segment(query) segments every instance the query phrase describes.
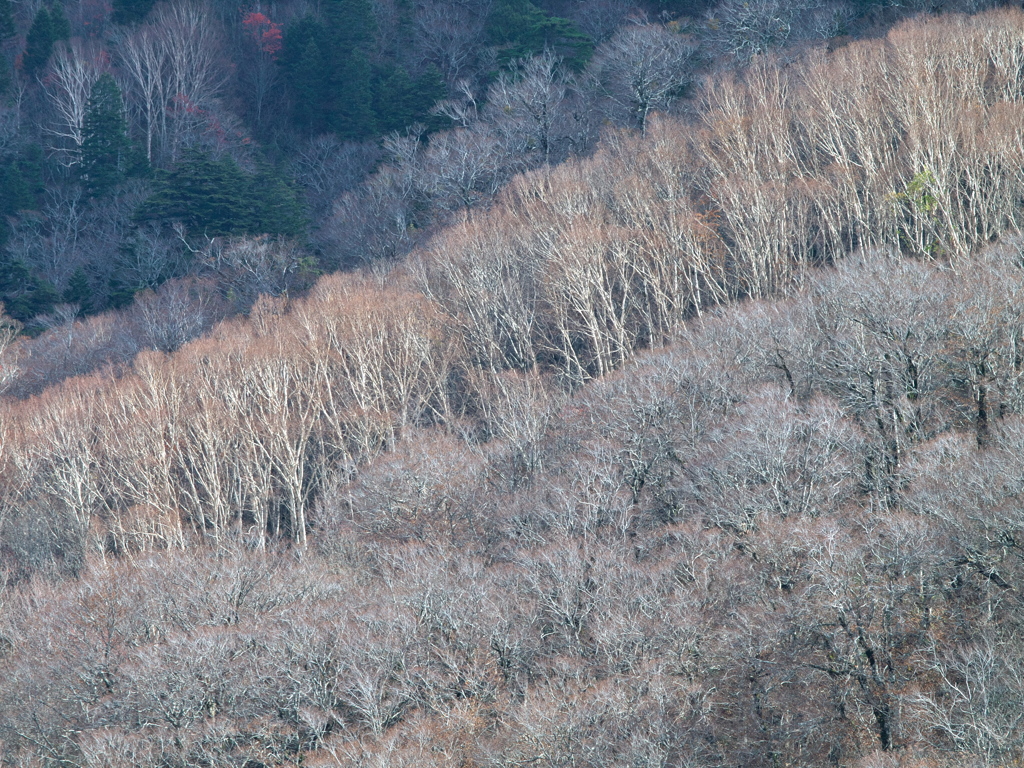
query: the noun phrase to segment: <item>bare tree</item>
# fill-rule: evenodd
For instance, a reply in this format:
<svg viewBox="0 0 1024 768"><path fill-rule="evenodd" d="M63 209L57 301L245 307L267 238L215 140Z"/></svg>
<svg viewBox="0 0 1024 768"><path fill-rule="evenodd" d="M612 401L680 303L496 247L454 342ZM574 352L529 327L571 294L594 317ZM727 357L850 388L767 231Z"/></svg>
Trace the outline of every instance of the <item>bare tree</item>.
<svg viewBox="0 0 1024 768"><path fill-rule="evenodd" d="M356 188L366 177L380 158L380 148L374 143L342 143L330 133L312 139L299 149L292 164L296 179L305 189L314 211L326 213L342 194Z"/></svg>
<svg viewBox="0 0 1024 768"><path fill-rule="evenodd" d="M120 67L128 82L127 101L131 113L142 125L147 158L151 164L154 160L154 142L162 141L167 131L167 120L166 109L171 95L168 91L169 84L167 80L168 54L159 29L151 24L143 24L132 33L121 40L118 49Z"/></svg>
<svg viewBox="0 0 1024 768"><path fill-rule="evenodd" d="M587 135L586 129L578 130L577 121L585 122L587 116L581 114L574 100L575 84L571 75L565 72L558 57L550 49L539 56L519 63L514 71L502 73L489 90L485 118L493 125L492 130L508 144L510 155L525 143L527 148L537 152L544 164L563 158L568 151L584 149L577 137Z"/></svg>
<svg viewBox="0 0 1024 768"><path fill-rule="evenodd" d="M639 25L631 24L622 29L597 49L590 69L603 91L617 108L642 132L646 130L648 118L653 111L666 111L682 95L693 76L693 60L697 45L679 34L659 25Z"/></svg>
<svg viewBox="0 0 1024 768"><path fill-rule="evenodd" d="M224 82L224 74L217 61L217 51L219 40L214 25L205 8L199 5L177 4L161 7L164 12L153 21L164 34L164 42L167 52L167 63L168 91L173 103L171 107L181 120L187 119L181 114L205 108L218 93Z"/></svg>
<svg viewBox="0 0 1024 768"><path fill-rule="evenodd" d="M433 240L421 266L425 292L435 301L439 303L458 325L474 362L493 370L507 367L529 369L536 364L536 323L538 316L538 293L532 270L539 268L522 249L514 220L493 215L487 225L471 222L450 229Z"/></svg>
<svg viewBox="0 0 1024 768"><path fill-rule="evenodd" d="M1016 754L1024 743L1024 722L1021 715L1024 693L1024 665L1018 644L1001 640L984 631L971 645L950 647L937 642L930 651L930 670L940 678L941 684L934 693L921 691L907 698L912 716L919 724L924 740L937 735L946 740L951 750L962 751L979 757L989 764L997 763L1007 755Z"/></svg>
<svg viewBox="0 0 1024 768"><path fill-rule="evenodd" d="M22 328L21 323L5 315L3 304L0 302L0 395L2 395L14 378L18 376L17 354L18 350L16 344Z"/></svg>
<svg viewBox="0 0 1024 768"><path fill-rule="evenodd" d="M806 10L791 0L756 0L752 2L737 0L725 0L708 14L707 25L708 35L717 46L742 61L749 61L752 57L783 46L789 41L797 14Z"/></svg>
<svg viewBox="0 0 1024 768"><path fill-rule="evenodd" d="M642 13L636 5L620 0L584 0L573 5L571 12L571 17L578 27L592 39L599 43L603 42L614 34L628 17L640 17Z"/></svg>
<svg viewBox="0 0 1024 768"><path fill-rule="evenodd" d="M473 68L484 32L485 12L476 12L470 3L458 2L444 2L440 0L420 0L416 5L416 42L422 53L423 57L437 64L450 83L455 83Z"/></svg>
<svg viewBox="0 0 1024 768"><path fill-rule="evenodd" d="M174 159L182 141L205 125L207 113L225 81L226 76L218 60L219 39L213 21L201 5L187 3L161 6L152 20L121 41L119 52L121 66L127 75L132 111L142 123L148 158L153 161L156 141Z"/></svg>
<svg viewBox="0 0 1024 768"><path fill-rule="evenodd" d="M170 280L155 290L148 290L136 295L129 315L136 325L142 343L151 348L171 353L208 330L223 312L223 305L219 302L212 285L193 279Z"/></svg>
<svg viewBox="0 0 1024 768"><path fill-rule="evenodd" d="M503 146L495 135L475 127L468 129L458 129L434 136L424 152L418 185L440 209L459 212L468 219L472 207L481 200L493 195L511 175L515 166L521 162L525 139L519 147Z"/></svg>
<svg viewBox="0 0 1024 768"><path fill-rule="evenodd" d="M54 125L46 130L55 142L51 147L58 157L61 164L70 167L80 162L79 152L84 140L83 126L91 88L107 68L104 54L76 38L72 42L59 44L52 60L52 71L46 82L46 94L55 113Z"/></svg>

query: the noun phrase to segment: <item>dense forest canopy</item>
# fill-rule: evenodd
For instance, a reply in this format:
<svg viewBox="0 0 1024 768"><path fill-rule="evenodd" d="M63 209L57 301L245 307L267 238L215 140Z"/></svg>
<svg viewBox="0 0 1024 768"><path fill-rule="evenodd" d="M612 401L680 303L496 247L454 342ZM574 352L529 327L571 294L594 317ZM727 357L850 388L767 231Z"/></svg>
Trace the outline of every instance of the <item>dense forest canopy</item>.
<svg viewBox="0 0 1024 768"><path fill-rule="evenodd" d="M340 766L1009 766L1024 756L1024 519L1021 514L1024 395L1024 14L1015 8L903 17L918 9L875 4L686 3L346 0L240 8L189 3L15 4L0 0L2 56L0 326L0 765L56 768Z"/></svg>

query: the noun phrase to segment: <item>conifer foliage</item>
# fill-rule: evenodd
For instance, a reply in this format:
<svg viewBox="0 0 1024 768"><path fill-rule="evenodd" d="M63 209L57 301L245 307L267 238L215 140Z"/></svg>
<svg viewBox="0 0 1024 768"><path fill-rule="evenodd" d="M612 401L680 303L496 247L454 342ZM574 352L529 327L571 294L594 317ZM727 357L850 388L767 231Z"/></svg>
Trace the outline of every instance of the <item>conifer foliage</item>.
<svg viewBox="0 0 1024 768"><path fill-rule="evenodd" d="M55 5L49 8L45 6L40 7L27 34L26 47L22 59L22 69L26 75L35 75L45 66L57 41L69 39L70 33L70 25L61 5Z"/></svg>
<svg viewBox="0 0 1024 768"><path fill-rule="evenodd" d="M124 179L128 167L131 147L127 132L122 95L113 77L109 74L103 74L92 87L83 124L83 134L81 174L84 184L91 193L98 195L109 190Z"/></svg>
<svg viewBox="0 0 1024 768"><path fill-rule="evenodd" d="M11 0L0 0L0 41L14 35L16 30L14 20Z"/></svg>
<svg viewBox="0 0 1024 768"><path fill-rule="evenodd" d="M332 132L342 139L357 140L403 128L418 120L426 120L431 107L444 96L445 86L437 69L431 65L413 77L401 63L381 60L374 56L374 38L377 28L369 0L329 0L323 4L320 16L309 15L292 24L285 35L282 57L292 95L294 122L309 134Z"/></svg>
<svg viewBox="0 0 1024 768"><path fill-rule="evenodd" d="M271 170L264 169L254 173L245 173L231 157L215 158L200 150L192 149L173 169L157 174L155 194L138 210L137 219L143 221L182 222L193 234L211 237L238 234L274 234L297 235L303 230L302 209L295 192Z"/></svg>
<svg viewBox="0 0 1024 768"><path fill-rule="evenodd" d="M154 4L155 0L112 0L113 11L112 18L116 23L125 24L137 23L143 20L148 15Z"/></svg>
<svg viewBox="0 0 1024 768"><path fill-rule="evenodd" d="M307 16L291 27L285 39L285 64L288 69L295 97L295 121L312 133L331 131L346 139L357 139L372 135L374 127L369 49L373 39L375 24L368 0L328 0L323 5L322 17Z"/></svg>
<svg viewBox="0 0 1024 768"><path fill-rule="evenodd" d="M538 54L549 48L564 57L572 69L579 70L585 65L593 51L593 42L578 30L569 20L546 13L529 0L498 0L493 6L488 19L487 30L490 40L499 47L499 61L506 64L513 61Z"/></svg>

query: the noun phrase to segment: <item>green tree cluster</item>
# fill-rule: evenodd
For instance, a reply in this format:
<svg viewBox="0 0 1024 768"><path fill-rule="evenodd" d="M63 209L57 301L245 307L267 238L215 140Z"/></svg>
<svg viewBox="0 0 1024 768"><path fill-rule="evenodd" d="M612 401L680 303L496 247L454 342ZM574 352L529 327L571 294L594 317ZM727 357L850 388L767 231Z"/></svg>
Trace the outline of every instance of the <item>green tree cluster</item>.
<svg viewBox="0 0 1024 768"><path fill-rule="evenodd" d="M181 221L193 233L214 236L245 234L276 234L292 236L302 235L305 225L303 208L294 189L269 167L262 167L253 173L245 173L231 157L216 159L198 150L191 150L172 170L157 172L155 193L142 205L136 215L137 221Z"/></svg>
<svg viewBox="0 0 1024 768"><path fill-rule="evenodd" d="M113 0L112 5L113 12L112 19L115 23L122 24L131 24L143 21L155 4L155 0Z"/></svg>
<svg viewBox="0 0 1024 768"><path fill-rule="evenodd" d="M430 66L414 78L398 63L377 60L373 50L376 25L369 0L325 0L319 16L307 15L290 26L285 35L282 63L287 75L293 103L293 121L307 134L334 133L343 139L359 140L400 129L427 116L430 109L445 93L444 83L437 69Z"/></svg>
<svg viewBox="0 0 1024 768"><path fill-rule="evenodd" d="M5 250L0 250L0 302L5 305L7 313L16 320L25 322L38 315L48 312L59 299L59 295L50 283L32 274L23 262L14 258Z"/></svg>
<svg viewBox="0 0 1024 768"><path fill-rule="evenodd" d="M79 305L81 313L88 313L92 310L93 298L93 291L84 269L78 267L69 279L66 287L61 296L63 303Z"/></svg>
<svg viewBox="0 0 1024 768"><path fill-rule="evenodd" d="M5 304L9 316L24 322L39 314L49 311L59 298L52 285L32 274L23 262L11 256L4 247L11 235L10 221L20 212L37 208L44 192L43 171L44 157L41 147L30 143L17 151L0 156L0 303Z"/></svg>
<svg viewBox="0 0 1024 768"><path fill-rule="evenodd" d="M71 30L69 22L61 5L55 5L50 8L43 6L37 12L26 38L26 47L21 60L22 71L27 75L34 75L45 66L52 52L53 46L57 41L69 39Z"/></svg>
<svg viewBox="0 0 1024 768"><path fill-rule="evenodd" d="M128 136L128 127L122 95L117 83L110 74L103 74L92 87L83 123L84 138L81 149L82 162L80 171L83 184L91 196L99 196L109 191L130 176L143 174L146 170L145 154L133 145Z"/></svg>
<svg viewBox="0 0 1024 768"><path fill-rule="evenodd" d="M6 39L14 35L16 31L11 0L0 0L0 40Z"/></svg>
<svg viewBox="0 0 1024 768"><path fill-rule="evenodd" d="M567 19L551 15L535 5L529 0L496 0L487 21L487 32L490 43L499 48L498 63L504 66L515 60L529 58L549 48L562 57L568 67L580 72L589 60L594 49L592 40Z"/></svg>
<svg viewBox="0 0 1024 768"><path fill-rule="evenodd" d="M39 145L29 144L18 151L0 155L0 248L4 245L10 235L8 219L14 216L18 211L36 208L40 197L44 193L43 172L43 152Z"/></svg>

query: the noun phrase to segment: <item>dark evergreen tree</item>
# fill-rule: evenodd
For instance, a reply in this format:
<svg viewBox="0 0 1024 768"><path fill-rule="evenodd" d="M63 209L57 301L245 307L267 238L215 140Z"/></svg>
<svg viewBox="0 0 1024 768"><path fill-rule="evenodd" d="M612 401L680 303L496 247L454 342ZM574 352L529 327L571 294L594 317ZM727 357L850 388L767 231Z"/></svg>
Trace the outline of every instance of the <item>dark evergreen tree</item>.
<svg viewBox="0 0 1024 768"><path fill-rule="evenodd" d="M26 75L32 75L46 64L51 52L54 41L52 19L49 11L44 5L38 11L28 32L26 40L26 48L21 59L21 66Z"/></svg>
<svg viewBox="0 0 1024 768"><path fill-rule="evenodd" d="M253 234L276 234L292 236L299 236L304 232L306 224L305 213L298 193L280 175L270 168L264 166L253 176L251 184L250 201L252 216L247 225L248 231Z"/></svg>
<svg viewBox="0 0 1024 768"><path fill-rule="evenodd" d="M28 32L26 40L26 48L23 55L21 66L26 75L34 75L45 66L51 54L55 42L66 39L70 36L70 25L61 6L57 5L50 9L44 6L39 9Z"/></svg>
<svg viewBox="0 0 1024 768"><path fill-rule="evenodd" d="M31 144L21 147L19 151L0 155L0 303L5 304L8 314L18 320L24 322L39 314L50 311L60 297L51 284L34 276L23 262L10 256L3 247L11 233L10 223L22 211L39 207L44 190L43 175L43 155L41 146Z"/></svg>
<svg viewBox="0 0 1024 768"><path fill-rule="evenodd" d="M148 220L184 223L193 233L214 236L245 234L274 234L297 235L304 231L305 221L302 206L295 191L270 169L262 169L253 175L245 174L231 158L217 160L193 150L173 169L157 174L155 193L140 207L136 215L138 221Z"/></svg>
<svg viewBox="0 0 1024 768"><path fill-rule="evenodd" d="M0 301L4 304L8 315L22 322L27 322L37 315L49 312L60 297L51 284L31 274L23 262L12 258L4 251L0 249Z"/></svg>
<svg viewBox="0 0 1024 768"><path fill-rule="evenodd" d="M92 195L101 195L124 180L129 163L130 148L122 95L114 79L110 74L103 74L92 87L83 124L84 139L81 150L82 156L81 175L86 188Z"/></svg>
<svg viewBox="0 0 1024 768"><path fill-rule="evenodd" d="M27 144L7 162L0 164L0 203L7 214L12 214L19 210L35 208L45 190L43 174L44 154L42 147L37 144Z"/></svg>
<svg viewBox="0 0 1024 768"><path fill-rule="evenodd" d="M297 127L309 134L333 132L343 139L359 140L406 127L417 120L428 121L429 109L446 94L443 79L435 67L429 67L414 80L401 65L380 62L374 51L376 24L369 0L325 0L320 18L307 16L295 22L286 30L282 60L293 104L293 119Z"/></svg>
<svg viewBox="0 0 1024 768"><path fill-rule="evenodd" d="M64 303L73 304L78 304L82 313L89 313L92 309L92 297L93 293L88 278L83 269L78 268L71 276L61 298Z"/></svg>
<svg viewBox="0 0 1024 768"><path fill-rule="evenodd" d="M415 102L416 98L415 85L404 68L394 65L380 66L376 72L373 93L373 109L379 131L384 134L404 128L413 122L417 111Z"/></svg>
<svg viewBox="0 0 1024 768"><path fill-rule="evenodd" d="M429 116L430 109L445 97L446 91L443 79L437 68L431 65L414 81L403 67L391 65L379 67L375 75L373 109L378 132L384 134L394 131L399 131L418 121L427 123L429 128L432 121Z"/></svg>
<svg viewBox="0 0 1024 768"><path fill-rule="evenodd" d="M285 38L285 51L284 64L287 72L293 100L293 120L297 127L310 134L324 133L327 129L325 110L326 89L324 80L327 64L317 41L323 38L322 25L311 17L305 17L290 28Z"/></svg>
<svg viewBox="0 0 1024 768"><path fill-rule="evenodd" d="M294 107L293 117L297 125L312 134L331 131L346 139L361 139L375 135L376 129L373 102L374 95L372 69L369 63L375 26L372 8L368 0L326 0L322 7L322 19L307 16L293 24L286 32L283 56L284 69L287 73Z"/></svg>
<svg viewBox="0 0 1024 768"><path fill-rule="evenodd" d="M155 3L155 0L113 0L112 7L113 8L112 19L115 23L122 24L129 24L141 22L148 15Z"/></svg>
<svg viewBox="0 0 1024 768"><path fill-rule="evenodd" d="M499 48L498 63L505 65L517 59L528 58L538 54L548 47L561 56L569 67L578 71L583 69L593 52L593 42L569 20L549 14L529 0L495 0L487 21L487 31L490 42Z"/></svg>
<svg viewBox="0 0 1024 768"><path fill-rule="evenodd" d="M111 276L108 282L107 299L106 306L111 309L122 309L131 305L137 292L144 290L145 286L128 285L120 276L116 274ZM133 245L122 246L122 251L130 249Z"/></svg>
<svg viewBox="0 0 1024 768"><path fill-rule="evenodd" d="M65 13L64 7L60 3L52 6L50 10L51 22L51 27L53 34L53 42L70 39L71 33L71 25Z"/></svg>
<svg viewBox="0 0 1024 768"><path fill-rule="evenodd" d="M372 70L365 54L356 48L339 66L336 74L331 83L329 128L341 138L355 140L371 137L377 132L373 105Z"/></svg>
<svg viewBox="0 0 1024 768"><path fill-rule="evenodd" d="M376 133L373 106L372 72L369 62L369 54L373 43L376 25L370 0L327 0L323 6L328 49L331 54L328 92L329 127L342 138L356 140L371 137Z"/></svg>
<svg viewBox="0 0 1024 768"><path fill-rule="evenodd" d="M8 38L14 35L16 31L12 9L11 0L0 0L0 40Z"/></svg>
<svg viewBox="0 0 1024 768"><path fill-rule="evenodd" d="M429 64L424 70L414 81L414 100L413 107L415 111L414 120L422 119L429 114L436 104L447 96L447 90L443 75L435 65Z"/></svg>
<svg viewBox="0 0 1024 768"><path fill-rule="evenodd" d="M216 160L196 150L191 150L172 170L160 172L156 179L156 190L135 215L138 220L181 221L193 232L210 236L230 235L245 232L251 215L247 200L249 188L248 180L231 158Z"/></svg>
<svg viewBox="0 0 1024 768"><path fill-rule="evenodd" d="M376 24L370 0L324 0L322 10L325 26L332 41L341 48L334 53L342 60L356 50L366 50L372 45L376 28Z"/></svg>
<svg viewBox="0 0 1024 768"><path fill-rule="evenodd" d="M42 149L37 145L28 145L19 152L0 156L0 248L4 245L10 233L8 218L16 215L18 211L36 207L44 190L42 172Z"/></svg>

